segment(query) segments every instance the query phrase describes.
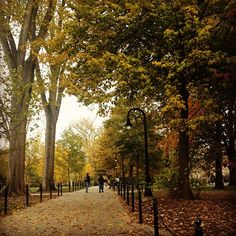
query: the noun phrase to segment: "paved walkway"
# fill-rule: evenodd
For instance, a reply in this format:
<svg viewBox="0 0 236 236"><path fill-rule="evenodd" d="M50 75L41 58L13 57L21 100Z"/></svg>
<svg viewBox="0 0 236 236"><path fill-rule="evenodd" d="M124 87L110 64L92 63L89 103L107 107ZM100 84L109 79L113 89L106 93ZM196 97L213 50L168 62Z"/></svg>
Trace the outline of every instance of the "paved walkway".
<svg viewBox="0 0 236 236"><path fill-rule="evenodd" d="M89 193L85 193L85 190L81 190L63 195L63 196L38 204L0 219L0 236L34 236L39 235L43 236L47 235L60 236L69 236L111 235L115 236L122 235L134 235L153 236L154 232L153 228L143 224L138 224L138 218L136 222L132 222L128 209L120 202L118 194L112 190L105 189L104 193L98 193L98 187L89 187Z"/></svg>

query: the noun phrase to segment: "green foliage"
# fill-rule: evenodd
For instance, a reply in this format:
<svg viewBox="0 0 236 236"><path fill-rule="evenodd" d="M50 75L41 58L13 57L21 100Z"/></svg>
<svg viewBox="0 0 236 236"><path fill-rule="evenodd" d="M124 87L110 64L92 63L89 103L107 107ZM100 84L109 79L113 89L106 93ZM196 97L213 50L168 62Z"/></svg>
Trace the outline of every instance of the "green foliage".
<svg viewBox="0 0 236 236"><path fill-rule="evenodd" d="M25 166L25 179L26 183L32 186L40 186L38 185L42 182L43 164L43 145L38 137L35 139L30 139L27 145L26 151Z"/></svg>
<svg viewBox="0 0 236 236"><path fill-rule="evenodd" d="M83 145L81 136L77 133L75 133L71 128L67 128L69 129L64 130L61 139L57 141L55 160L56 178L59 181L66 181L77 180L78 175L82 172L85 165L86 155L85 157L85 153L83 150Z"/></svg>
<svg viewBox="0 0 236 236"><path fill-rule="evenodd" d="M158 188L162 188L166 189L174 196L176 196L177 189L178 183L178 172L175 168L167 167L166 168L162 168L160 173L155 177L155 184L156 184Z"/></svg>

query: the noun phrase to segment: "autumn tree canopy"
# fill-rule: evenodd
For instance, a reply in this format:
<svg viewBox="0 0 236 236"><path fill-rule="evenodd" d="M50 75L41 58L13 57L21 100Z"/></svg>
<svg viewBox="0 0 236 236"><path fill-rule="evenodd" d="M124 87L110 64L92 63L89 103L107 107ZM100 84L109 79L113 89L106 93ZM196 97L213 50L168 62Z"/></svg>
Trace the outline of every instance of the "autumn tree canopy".
<svg viewBox="0 0 236 236"><path fill-rule="evenodd" d="M151 103L160 105L154 108L163 116L163 125L178 133L178 155L179 177L178 188L180 197L192 197L189 180L190 168L190 135L194 134L202 122L216 122L219 113L212 107L211 83L215 80L215 74L220 72L223 62L231 60L231 56L222 51L220 47L214 46L214 41L220 27L228 19L223 16L229 15L233 8L233 3L222 1L151 1L103 1L95 1L74 3L71 7L75 14L74 17L77 22L76 27L71 26L72 38L71 45L71 53L76 56L74 75L74 82L78 87L71 88L71 92L78 95L78 98L86 103L99 102L102 109L106 109L108 104L118 104L126 98L128 102L142 100L141 107ZM204 115L190 117L189 108L190 99L199 102L199 109L204 110ZM74 45L81 45L75 48Z"/></svg>

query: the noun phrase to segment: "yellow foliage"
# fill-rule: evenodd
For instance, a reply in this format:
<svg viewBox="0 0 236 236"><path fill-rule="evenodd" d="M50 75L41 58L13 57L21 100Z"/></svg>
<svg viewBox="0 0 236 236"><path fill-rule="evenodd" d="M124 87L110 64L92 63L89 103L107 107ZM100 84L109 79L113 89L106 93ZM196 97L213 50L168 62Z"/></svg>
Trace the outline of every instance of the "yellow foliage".
<svg viewBox="0 0 236 236"><path fill-rule="evenodd" d="M83 171L82 172L83 177L84 176L85 176L88 172L90 176L94 176L95 175L95 171L92 165L90 164L92 163L87 162L85 166Z"/></svg>
<svg viewBox="0 0 236 236"><path fill-rule="evenodd" d="M162 63L159 61L154 61L151 63L157 67L161 68L162 67Z"/></svg>

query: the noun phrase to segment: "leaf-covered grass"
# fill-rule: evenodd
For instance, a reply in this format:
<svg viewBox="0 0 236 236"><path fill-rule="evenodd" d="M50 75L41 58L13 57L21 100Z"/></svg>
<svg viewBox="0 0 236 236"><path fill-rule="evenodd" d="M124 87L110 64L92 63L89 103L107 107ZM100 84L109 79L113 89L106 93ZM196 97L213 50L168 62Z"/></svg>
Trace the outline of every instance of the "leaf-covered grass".
<svg viewBox="0 0 236 236"><path fill-rule="evenodd" d="M26 202L26 196L24 195L22 196L9 196L7 205L8 203L7 213L8 215L13 213L14 212L19 211L27 207ZM40 203L40 195L38 194L30 194L29 199L29 207L35 204ZM0 202L0 217L3 216L4 216L4 199L5 198L1 197ZM44 194L42 198L42 202L49 200L50 200L50 197L49 192L48 194ZM53 198L57 197L54 192L52 198Z"/></svg>
<svg viewBox="0 0 236 236"><path fill-rule="evenodd" d="M209 189L211 190L200 192L200 198L193 200L173 199L164 191L158 191L154 192L154 196L157 197L158 207L159 228L170 231L172 235L179 235L190 236L194 235L194 223L197 217L202 220L202 227L204 231L204 236L222 235L228 236L232 236L236 235L236 227L235 223L236 215L236 193L235 188L230 188L228 187L224 190ZM153 203L152 199L143 197L143 222L149 225L153 226ZM135 201L135 212L131 215L136 222L139 218L138 211L138 200Z"/></svg>

